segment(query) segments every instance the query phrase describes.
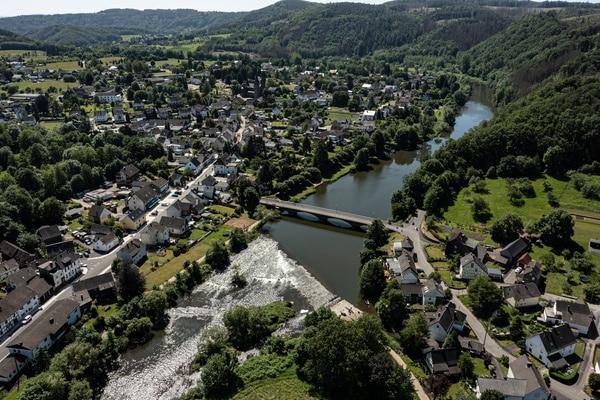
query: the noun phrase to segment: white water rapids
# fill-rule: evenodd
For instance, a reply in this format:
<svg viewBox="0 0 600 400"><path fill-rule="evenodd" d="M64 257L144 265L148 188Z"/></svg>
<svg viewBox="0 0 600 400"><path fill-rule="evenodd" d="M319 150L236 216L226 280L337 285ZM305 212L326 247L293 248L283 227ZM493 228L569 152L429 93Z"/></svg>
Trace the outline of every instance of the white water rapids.
<svg viewBox="0 0 600 400"><path fill-rule="evenodd" d="M299 329L301 316L298 311L302 309L312 310L326 303L335 297L302 267L280 250L276 241L265 237L261 237L249 244L249 248L237 255L233 256L231 265L238 265L240 273L246 277L248 284L243 290L233 291L231 287L231 269L210 279L198 287L185 299L181 300L178 306L168 310L170 322L164 334L158 335L147 345L129 352L122 356L120 368L110 375L108 383L101 397L104 400L138 400L171 399L184 393L196 384L199 374L189 374L189 367L194 357L199 336L203 329L214 324L222 324L222 314L234 306L264 305L274 301L283 299L293 301L298 316L286 325L290 330Z"/></svg>

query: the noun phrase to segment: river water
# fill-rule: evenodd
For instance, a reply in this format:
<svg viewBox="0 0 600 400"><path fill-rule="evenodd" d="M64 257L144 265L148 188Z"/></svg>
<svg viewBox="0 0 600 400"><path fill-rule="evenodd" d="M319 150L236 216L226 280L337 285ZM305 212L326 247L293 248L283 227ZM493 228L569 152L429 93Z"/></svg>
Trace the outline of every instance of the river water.
<svg viewBox="0 0 600 400"><path fill-rule="evenodd" d="M171 399L184 393L196 384L199 373L189 374L189 367L195 355L197 342L202 329L215 324L222 324L221 317L225 311L237 305L263 305L282 298L293 301L297 311L304 309L313 310L338 296L358 304L358 256L364 237L358 233L337 228L330 228L301 221L285 219L265 226L270 235L253 241L247 250L232 258L232 265L237 265L248 281L247 287L239 291L232 291L230 271L217 275L195 289L193 293L169 311L170 323L164 332L156 336L147 344L123 355L120 369L112 374L101 398L105 400ZM416 170L423 155L431 153L441 146L446 139L440 138L424 145L419 151L411 152L400 151L375 167L372 171L348 175L333 183L319 187L317 193L306 199L304 203L386 219L391 215L389 202L392 192L401 187L403 176ZM478 102L471 101L466 104L456 122L451 138L457 138L483 121L492 118L492 109ZM286 325L290 331L301 330L301 315Z"/></svg>

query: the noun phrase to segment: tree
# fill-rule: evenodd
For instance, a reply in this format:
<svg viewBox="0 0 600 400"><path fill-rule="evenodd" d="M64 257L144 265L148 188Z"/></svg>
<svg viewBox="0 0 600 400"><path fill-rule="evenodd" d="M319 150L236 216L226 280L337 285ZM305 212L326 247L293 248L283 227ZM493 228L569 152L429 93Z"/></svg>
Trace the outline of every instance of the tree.
<svg viewBox="0 0 600 400"><path fill-rule="evenodd" d="M19 397L20 400L64 400L67 396L68 384L62 373L58 372L45 372L27 380L24 388Z"/></svg>
<svg viewBox="0 0 600 400"><path fill-rule="evenodd" d="M163 320L165 315L165 311L168 306L168 302L166 293L161 290L154 290L144 295L140 302L140 306L143 311L143 315L149 317L151 321L155 324Z"/></svg>
<svg viewBox="0 0 600 400"><path fill-rule="evenodd" d="M378 321L372 316L367 314L356 321L351 322L335 318L324 319L315 327L305 329L298 343L295 359L299 375L314 386L324 397L334 399L371 399L412 398L414 391L407 373L392 361L384 345L384 334Z"/></svg>
<svg viewBox="0 0 600 400"><path fill-rule="evenodd" d="M225 268L229 263L229 253L224 243L220 240L216 239L212 239L210 243L205 257L206 263L210 265L214 270L221 270Z"/></svg>
<svg viewBox="0 0 600 400"><path fill-rule="evenodd" d="M377 312L384 327L389 331L395 331L399 332L401 330L403 322L408 316L405 300L400 285L397 280L393 280L392 282L388 283L375 306Z"/></svg>
<svg viewBox="0 0 600 400"><path fill-rule="evenodd" d="M518 238L524 227L522 219L517 215L513 213L508 213L495 221L491 228L491 237L496 243L505 244L512 242Z"/></svg>
<svg viewBox="0 0 600 400"><path fill-rule="evenodd" d="M463 352L459 357L458 363L457 365L461 372L462 377L466 380L470 380L474 375L475 366L471 356L468 352Z"/></svg>
<svg viewBox="0 0 600 400"><path fill-rule="evenodd" d="M375 247L372 249L376 250L386 245L388 241L389 237L389 233L383 223L380 219L375 219L368 227L366 235L366 239L372 240Z"/></svg>
<svg viewBox="0 0 600 400"><path fill-rule="evenodd" d="M320 140L316 142L314 147L312 165L320 170L323 175L326 175L329 170L331 161L329 159L329 155L328 153L326 141Z"/></svg>
<svg viewBox="0 0 600 400"><path fill-rule="evenodd" d="M430 333L427 321L422 313L418 313L406 321L403 328L397 337L405 353L412 357L418 357L421 353L421 349L426 343Z"/></svg>
<svg viewBox="0 0 600 400"><path fill-rule="evenodd" d="M377 302L382 293L386 287L386 282L383 265L381 259L373 259L364 264L361 269L359 281L359 288L364 298Z"/></svg>
<svg viewBox="0 0 600 400"><path fill-rule="evenodd" d="M511 339L512 340L516 343L524 339L526 333L525 332L525 328L522 320L520 316L516 316L511 322L509 326L509 330Z"/></svg>
<svg viewBox="0 0 600 400"><path fill-rule="evenodd" d="M147 317L143 317L139 318L134 318L125 322L127 326L125 331L125 335L128 339L130 344L134 347L145 343L151 339L151 330L153 326L152 321Z"/></svg>
<svg viewBox="0 0 600 400"><path fill-rule="evenodd" d="M541 240L545 243L552 247L561 248L566 247L574 233L574 221L572 216L567 212L563 210L553 210L548 215L544 214L537 222L533 224L531 231L532 230L541 234Z"/></svg>
<svg viewBox="0 0 600 400"><path fill-rule="evenodd" d="M446 338L443 343L442 348L455 348L459 350L460 351L461 350L461 346L458 334L456 330L453 330Z"/></svg>
<svg viewBox="0 0 600 400"><path fill-rule="evenodd" d="M229 250L233 253L238 253L247 247L247 239L246 235L243 230L239 227L234 227L231 233L229 244Z"/></svg>
<svg viewBox="0 0 600 400"><path fill-rule="evenodd" d="M229 337L231 342L235 348L244 350L255 344L264 337L269 334L269 321L267 316L262 308L254 306L249 307L237 306L227 311L223 316L223 322L229 333Z"/></svg>
<svg viewBox="0 0 600 400"><path fill-rule="evenodd" d="M74 380L69 383L69 391L68 400L87 400L93 397L93 391L88 381L86 380Z"/></svg>
<svg viewBox="0 0 600 400"><path fill-rule="evenodd" d="M503 297L502 290L486 276L477 276L469 286L467 290L469 297L472 310L475 315L482 318L486 318L490 316L492 312L501 306L503 301Z"/></svg>
<svg viewBox="0 0 600 400"><path fill-rule="evenodd" d="M241 205L248 211L249 215L254 214L255 209L260 203L260 196L257 190L254 187L250 186L244 189L243 198L244 201Z"/></svg>
<svg viewBox="0 0 600 400"><path fill-rule="evenodd" d="M208 359L202 371L201 377L201 381L205 389L206 398L219 398L228 397L227 395L236 391L239 379L235 372L236 363L236 358L229 353L225 352L211 355Z"/></svg>
<svg viewBox="0 0 600 400"><path fill-rule="evenodd" d="M139 269L136 265L129 263L121 263L117 277L117 293L126 303L136 297L141 297L145 291L145 277L140 273Z"/></svg>
<svg viewBox="0 0 600 400"><path fill-rule="evenodd" d="M446 375L442 374L431 374L428 379L429 388L432 394L434 399L444 398L448 392L448 391L452 385L452 383Z"/></svg>
<svg viewBox="0 0 600 400"><path fill-rule="evenodd" d="M497 390L492 389L488 389L481 394L480 400L504 400L505 397L503 393Z"/></svg>
<svg viewBox="0 0 600 400"><path fill-rule="evenodd" d="M471 208L474 220L480 222L487 222L492 216L490 208L488 203L481 197L476 197L473 201Z"/></svg>
<svg viewBox="0 0 600 400"><path fill-rule="evenodd" d="M594 391L599 391L600 389L600 374L595 373L591 373L588 379L588 384L590 388Z"/></svg>
<svg viewBox="0 0 600 400"><path fill-rule="evenodd" d="M353 162L356 169L356 170L360 171L364 171L368 170L369 162L369 152L367 148L361 148L356 154L354 159Z"/></svg>
<svg viewBox="0 0 600 400"><path fill-rule="evenodd" d="M203 330L198 341L196 360L200 365L204 365L210 356L220 353L226 347L228 335L226 328L216 325L215 326L209 327Z"/></svg>

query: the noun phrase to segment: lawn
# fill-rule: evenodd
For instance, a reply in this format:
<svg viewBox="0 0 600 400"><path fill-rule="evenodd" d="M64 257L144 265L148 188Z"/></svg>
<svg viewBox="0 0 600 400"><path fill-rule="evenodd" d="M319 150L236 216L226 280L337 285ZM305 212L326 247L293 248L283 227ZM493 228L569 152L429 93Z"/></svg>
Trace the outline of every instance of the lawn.
<svg viewBox="0 0 600 400"><path fill-rule="evenodd" d="M448 270L437 270L437 272L439 272L441 276L443 281L445 282L447 286L454 288L458 288L458 289L467 287L463 281L461 281L452 279L452 273Z"/></svg>
<svg viewBox="0 0 600 400"><path fill-rule="evenodd" d="M537 197L531 198L523 198L524 203L520 208L511 204L508 198L506 180L500 179L486 179L488 194L473 193L473 187L461 190L454 205L450 207L444 216L447 224L470 228L474 231L481 227L481 224L473 220L471 209L471 203L474 198L481 197L488 203L492 216L491 220L483 225L490 227L495 220L511 212L521 216L525 225L537 220L541 215L550 213L552 209L548 203L546 195L543 189L543 179L538 179L532 183ZM557 197L562 208L573 214L578 214L585 217L576 220L574 240L586 249L589 237L600 237L600 213L600 202L586 199L567 182L562 181L546 176L545 180L549 183Z"/></svg>
<svg viewBox="0 0 600 400"><path fill-rule="evenodd" d="M187 253L183 253L178 257L174 257L172 250L167 250L165 256L149 256L145 263L140 268L140 272L146 277L146 289L151 290L155 285L159 286L163 284L182 270L185 260L195 261L204 256L208 248L208 245L200 243L191 247ZM155 261L158 261L159 267L155 269L153 268Z"/></svg>
<svg viewBox="0 0 600 400"><path fill-rule="evenodd" d="M295 372L295 368L290 368L288 371L280 375L275 378L271 378L251 383L238 393L231 398L234 400L267 400L271 399L286 400L305 400L318 399L318 397L314 397L310 395L311 390L311 386L298 378Z"/></svg>
<svg viewBox="0 0 600 400"><path fill-rule="evenodd" d="M446 260L446 256L444 252L439 246L428 245L425 249L428 256L429 260L433 260L437 261Z"/></svg>

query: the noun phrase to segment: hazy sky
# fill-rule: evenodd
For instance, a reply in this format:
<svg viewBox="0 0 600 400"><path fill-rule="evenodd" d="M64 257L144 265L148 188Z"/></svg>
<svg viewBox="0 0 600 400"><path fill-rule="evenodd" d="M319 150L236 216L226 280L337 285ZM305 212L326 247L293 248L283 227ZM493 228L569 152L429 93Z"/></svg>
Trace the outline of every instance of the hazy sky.
<svg viewBox="0 0 600 400"><path fill-rule="evenodd" d="M107 9L116 8L151 9L195 9L201 11L249 11L259 9L274 3L278 0L210 0L178 0L174 1L154 0L133 1L129 0L98 0L94 1L68 0L51 1L47 0L39 0L11 1L3 0L0 6L0 17L34 14L55 14L96 12ZM366 0L357 2L373 4L381 4L390 0ZM313 2L326 3L332 3L353 0L308 0Z"/></svg>

